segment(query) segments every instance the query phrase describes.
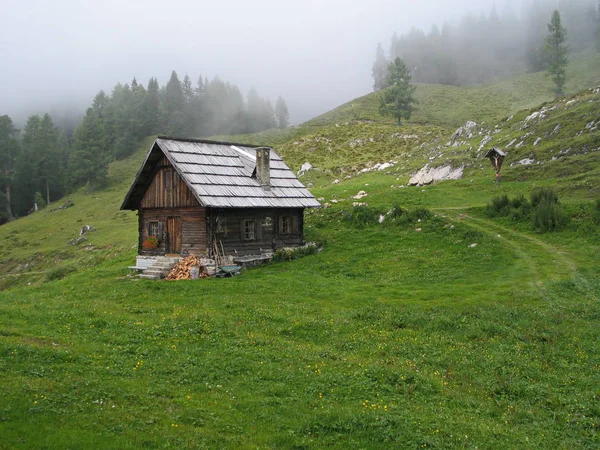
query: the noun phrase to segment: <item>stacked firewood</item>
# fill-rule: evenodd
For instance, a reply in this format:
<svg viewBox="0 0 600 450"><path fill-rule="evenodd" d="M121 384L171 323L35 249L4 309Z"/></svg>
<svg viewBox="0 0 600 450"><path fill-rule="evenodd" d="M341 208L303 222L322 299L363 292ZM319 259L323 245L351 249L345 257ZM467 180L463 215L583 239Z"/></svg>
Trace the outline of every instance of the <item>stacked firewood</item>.
<svg viewBox="0 0 600 450"><path fill-rule="evenodd" d="M191 279L191 269L194 267L198 267L199 271L199 278L207 278L208 276L204 269L204 265L202 267L200 258L195 255L191 255L186 257L174 266L166 278L166 280L176 280Z"/></svg>

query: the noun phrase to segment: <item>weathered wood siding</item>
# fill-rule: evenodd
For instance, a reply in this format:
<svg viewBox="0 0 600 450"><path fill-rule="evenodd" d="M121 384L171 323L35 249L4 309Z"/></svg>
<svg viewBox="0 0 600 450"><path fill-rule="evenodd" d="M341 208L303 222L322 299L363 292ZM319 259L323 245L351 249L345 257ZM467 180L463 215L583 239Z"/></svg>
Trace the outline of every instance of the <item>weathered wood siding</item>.
<svg viewBox="0 0 600 450"><path fill-rule="evenodd" d="M211 228L209 234L209 246L212 246L215 240L221 251L221 243L227 255L255 255L276 250L278 248L289 246L297 246L303 244L303 209L298 208L290 209L264 209L241 208L237 209L209 209L209 217L208 222ZM281 221L283 216L292 218L294 226L291 233L285 234L281 233ZM255 222L255 234L254 239L246 239L244 226L247 219Z"/></svg>
<svg viewBox="0 0 600 450"><path fill-rule="evenodd" d="M177 207L200 206L193 194L169 162L165 156L158 167L152 182L142 199L140 209L151 208Z"/></svg>
<svg viewBox="0 0 600 450"><path fill-rule="evenodd" d="M201 207L189 208L169 208L147 209L139 211L139 228L140 232L139 247L139 255L158 255L167 253L171 246L174 247L180 246L182 254L207 254L207 242L206 209ZM161 236L159 236L159 248L150 250L143 248L142 244L148 237L148 222L158 222L161 226ZM173 219L171 223L180 223L179 237L175 236L169 236L169 219ZM176 239L180 239L179 243Z"/></svg>

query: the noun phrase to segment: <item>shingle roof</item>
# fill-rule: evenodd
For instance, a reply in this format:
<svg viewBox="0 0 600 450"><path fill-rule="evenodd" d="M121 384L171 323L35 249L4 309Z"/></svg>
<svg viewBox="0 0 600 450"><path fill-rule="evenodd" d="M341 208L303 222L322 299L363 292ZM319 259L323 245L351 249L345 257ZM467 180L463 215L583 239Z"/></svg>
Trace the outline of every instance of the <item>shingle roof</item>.
<svg viewBox="0 0 600 450"><path fill-rule="evenodd" d="M251 208L261 207L294 208L317 207L321 205L298 179L274 150L270 150L270 189L262 188L257 179L252 176L256 165L256 147L240 144L199 140L186 140L159 136L155 141L126 197L121 209L136 209L151 181L153 164L164 154L202 206L226 208L230 207Z"/></svg>

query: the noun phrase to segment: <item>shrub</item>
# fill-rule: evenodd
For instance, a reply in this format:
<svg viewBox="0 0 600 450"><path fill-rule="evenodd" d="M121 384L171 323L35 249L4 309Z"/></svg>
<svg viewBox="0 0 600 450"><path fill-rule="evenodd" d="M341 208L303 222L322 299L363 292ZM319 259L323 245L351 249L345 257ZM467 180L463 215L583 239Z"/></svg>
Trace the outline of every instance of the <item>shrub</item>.
<svg viewBox="0 0 600 450"><path fill-rule="evenodd" d="M315 254L319 251L320 247L315 243L308 243L303 246L292 248L286 248L278 249L274 254L272 259L275 261L289 261L297 259L308 255Z"/></svg>
<svg viewBox="0 0 600 450"><path fill-rule="evenodd" d="M350 214L344 214L344 220L360 228L365 226L374 224L379 223L379 218L382 212L374 208L367 206L355 206Z"/></svg>
<svg viewBox="0 0 600 450"><path fill-rule="evenodd" d="M487 205L487 212L488 216L493 218L496 217L503 217L507 215L510 207L510 203L509 199L507 195L492 198L491 203Z"/></svg>
<svg viewBox="0 0 600 450"><path fill-rule="evenodd" d="M592 216L593 221L597 224L600 224L600 199L597 199L595 203L595 207L593 211Z"/></svg>
<svg viewBox="0 0 600 450"><path fill-rule="evenodd" d="M566 224L567 220L565 212L559 204L551 199L544 199L532 210L532 220L534 229L539 232L546 232L559 230Z"/></svg>
<svg viewBox="0 0 600 450"><path fill-rule="evenodd" d="M429 219L433 217L432 212L425 208L420 207L413 210L401 210L401 213L397 213L393 215L393 219L396 225L402 226L406 226L414 224L420 221L424 221Z"/></svg>
<svg viewBox="0 0 600 450"><path fill-rule="evenodd" d="M541 188L533 191L530 197L530 203L522 194L512 199L505 195L493 198L487 206L486 210L489 217L493 218L498 217L506 217L516 222L527 221L531 221L534 229L539 232L555 231L561 229L567 222L567 215L562 207L559 203L557 194L551 188Z"/></svg>
<svg viewBox="0 0 600 450"><path fill-rule="evenodd" d="M394 204L392 208L388 214L388 218L393 220L398 218L402 216L406 212L400 205L396 204Z"/></svg>
<svg viewBox="0 0 600 450"><path fill-rule="evenodd" d="M58 280L63 278L69 274L75 271L75 268L70 266L59 266L52 269L46 270L46 281L51 281Z"/></svg>
<svg viewBox="0 0 600 450"><path fill-rule="evenodd" d="M531 194L531 203L534 208L543 202L553 203L554 204L558 204L558 197L554 190L550 188L540 188L534 190Z"/></svg>

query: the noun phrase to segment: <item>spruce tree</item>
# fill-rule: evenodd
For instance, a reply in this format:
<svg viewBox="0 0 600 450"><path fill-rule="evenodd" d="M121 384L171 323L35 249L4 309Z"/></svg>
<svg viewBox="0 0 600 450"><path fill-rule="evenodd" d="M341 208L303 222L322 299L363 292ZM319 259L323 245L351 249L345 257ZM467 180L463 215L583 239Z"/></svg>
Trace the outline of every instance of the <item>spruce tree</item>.
<svg viewBox="0 0 600 450"><path fill-rule="evenodd" d="M279 96L276 101L275 112L277 127L281 129L285 129L289 124L289 114L287 106L285 101L282 96Z"/></svg>
<svg viewBox="0 0 600 450"><path fill-rule="evenodd" d="M372 77L374 81L373 87L374 91L378 91L387 87L387 72L389 64L388 60L385 56L383 49L380 43L378 43L375 61L372 68Z"/></svg>
<svg viewBox="0 0 600 450"><path fill-rule="evenodd" d="M159 86L156 78L151 77L148 83L147 91L142 103L142 111L141 115L142 129L142 134L144 136L161 132L160 112Z"/></svg>
<svg viewBox="0 0 600 450"><path fill-rule="evenodd" d="M395 58L394 62L391 63L388 68L388 77L387 82L390 87L385 89L380 96L380 103L379 112L383 115L389 115L395 118L399 126L403 118L409 120L413 111L415 100L413 96L416 89L411 83L411 75L404 61L400 58Z"/></svg>
<svg viewBox="0 0 600 450"><path fill-rule="evenodd" d="M57 198L62 195L63 178L61 161L62 157L62 149L59 148L59 134L49 114L45 114L39 124L38 135L37 139L40 145L38 150L41 154L36 157L36 171L38 178L38 190L43 194L46 204L50 204L51 200Z"/></svg>
<svg viewBox="0 0 600 450"><path fill-rule="evenodd" d="M15 179L15 165L20 153L20 146L17 138L18 130L15 128L11 119L7 114L0 117L0 193L2 196L3 207L0 211L0 224L4 221L10 221L14 219L13 211L11 205L12 200L11 196L11 192Z"/></svg>
<svg viewBox="0 0 600 450"><path fill-rule="evenodd" d="M94 106L88 109L81 123L76 129L73 136L73 150L68 160L69 186L73 189L87 183L88 190L92 191L105 182L108 171L108 164L113 158L110 148L103 118L104 107L103 102L104 96L102 91L94 100Z"/></svg>
<svg viewBox="0 0 600 450"><path fill-rule="evenodd" d="M186 105L190 104L194 96L194 89L193 89L190 77L186 74L182 82L182 91L184 99Z"/></svg>
<svg viewBox="0 0 600 450"><path fill-rule="evenodd" d="M566 72L568 64L568 47L566 44L566 30L561 23L561 17L559 11L555 10L552 14L551 19L548 25L548 33L545 40L545 48L548 66L548 71L555 85L555 93L557 97L564 95L564 89L566 81Z"/></svg>

